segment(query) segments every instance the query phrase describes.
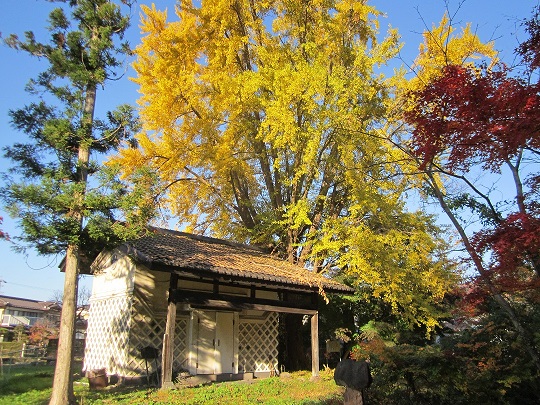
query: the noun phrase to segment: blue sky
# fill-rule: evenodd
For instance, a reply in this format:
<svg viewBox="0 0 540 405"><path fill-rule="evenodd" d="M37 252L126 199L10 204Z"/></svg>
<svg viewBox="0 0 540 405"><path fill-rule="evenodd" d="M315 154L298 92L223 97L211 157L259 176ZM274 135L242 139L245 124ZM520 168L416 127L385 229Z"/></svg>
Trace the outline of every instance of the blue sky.
<svg viewBox="0 0 540 405"><path fill-rule="evenodd" d="M509 64L513 63L513 52L519 40L526 39L519 22L531 16L531 10L538 0L468 0L462 1L448 0L451 15L455 13L454 22L460 25L470 22L483 41L495 40L497 49L501 52L501 59ZM46 300L52 298L55 292L63 290L63 276L57 268L62 257L40 257L31 252L24 255L13 252L9 244L0 240L0 294L28 298ZM425 27L439 22L445 10L445 2L441 0L369 0L371 4L388 15L381 22L381 32L389 24L398 29L405 44L401 54L402 59L408 64L412 63L422 39L421 34ZM0 130L0 148L15 142L22 136L9 126L8 110L21 107L30 101L23 89L27 81L46 68L35 59L0 45ZM38 40L47 40L43 34L49 12L57 5L43 0L2 0L0 16L0 31L4 38L13 32L21 36L26 31L31 30L36 33ZM134 74L128 70L124 79L110 85L106 91L98 94L98 115L123 103L135 104L137 97L137 86L127 79ZM127 36L132 45L139 43L140 33L138 28L140 3L151 5L151 1L139 0L134 9L132 25ZM19 231L15 222L0 207L0 214L4 219L3 229L12 235L18 235ZM154 2L158 9L169 8L169 19L174 20L174 0L159 0ZM5 172L10 163L0 156L0 172ZM85 277L80 284L89 287L92 277ZM401 61L395 60L395 66L401 65Z"/></svg>

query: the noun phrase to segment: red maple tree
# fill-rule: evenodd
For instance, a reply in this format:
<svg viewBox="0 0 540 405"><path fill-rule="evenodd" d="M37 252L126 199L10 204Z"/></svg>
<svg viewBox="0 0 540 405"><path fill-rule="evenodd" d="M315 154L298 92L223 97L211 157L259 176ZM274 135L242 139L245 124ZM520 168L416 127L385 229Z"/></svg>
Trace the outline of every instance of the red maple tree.
<svg viewBox="0 0 540 405"><path fill-rule="evenodd" d="M469 295L468 304L475 303L480 310L483 301L489 297L494 299L526 343L528 352L540 371L540 357L526 321L522 319L514 302L528 302L530 308L540 301L540 178L537 168L540 155L540 82L531 80L539 75L532 75L540 66L540 5L533 11L533 18L524 24L531 38L516 49L524 63L519 70L500 64L494 68L459 65L447 65L437 78L420 90L408 93L408 97L415 101L415 108L404 113L404 119L412 127L409 152L423 171L428 184L460 235L477 275L468 286ZM501 174L504 168L509 169L509 181L495 198L492 193L497 184L476 183L472 178L481 173ZM475 216L483 226L471 234L467 232L460 213ZM467 191L453 194L439 183L445 179L460 181Z"/></svg>
<svg viewBox="0 0 540 405"><path fill-rule="evenodd" d="M516 212L509 213L506 218L499 217L493 229L484 229L477 233L472 240L480 256L489 251L492 256L491 273L498 273L491 278L503 290L527 289L538 285L540 273L540 220L535 199L531 197L538 193L539 175L533 172L528 177L529 192L524 194L522 181L517 173L524 154L540 155L540 87L539 83L529 84L519 78L509 77L509 70L504 66L498 71L482 70L453 65L445 68L439 78L414 95L418 103L418 108L405 114L407 121L414 125L412 140L413 150L421 162L421 168L425 169L427 164L444 160L445 170L454 173L466 173L472 166L479 165L485 170L499 173L503 165L508 165L514 175L516 191ZM532 268L535 277L530 277L524 268Z"/></svg>

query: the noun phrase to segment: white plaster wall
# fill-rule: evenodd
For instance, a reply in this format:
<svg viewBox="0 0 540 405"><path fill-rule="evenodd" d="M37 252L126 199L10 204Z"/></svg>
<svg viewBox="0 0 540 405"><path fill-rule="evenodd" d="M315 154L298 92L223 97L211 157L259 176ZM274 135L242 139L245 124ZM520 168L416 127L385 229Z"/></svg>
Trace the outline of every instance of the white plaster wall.
<svg viewBox="0 0 540 405"><path fill-rule="evenodd" d="M267 299L273 299L277 300L278 298L278 293L273 291L257 290L256 290L255 294L256 298Z"/></svg>
<svg viewBox="0 0 540 405"><path fill-rule="evenodd" d="M87 331L87 336L85 348L84 371L106 368L107 374L125 375L128 357L129 333L131 314L131 296L118 296L106 299L98 300L94 300L90 307L90 314Z"/></svg>
<svg viewBox="0 0 540 405"><path fill-rule="evenodd" d="M135 265L129 257L115 249L113 252L102 252L96 261L97 265L93 266L94 276L92 287L92 294L90 299L90 303L94 300L99 300L119 296L131 295L134 287Z"/></svg>

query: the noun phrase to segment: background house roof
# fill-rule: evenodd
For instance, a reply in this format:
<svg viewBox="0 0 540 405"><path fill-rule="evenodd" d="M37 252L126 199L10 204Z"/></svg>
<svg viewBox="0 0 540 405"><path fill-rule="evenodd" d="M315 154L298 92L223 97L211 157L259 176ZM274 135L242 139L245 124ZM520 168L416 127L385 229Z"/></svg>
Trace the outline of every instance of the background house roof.
<svg viewBox="0 0 540 405"><path fill-rule="evenodd" d="M239 278L269 284L278 284L287 286L314 289L322 289L327 292L342 293L353 293L354 289L319 274L277 258L255 247L213 238L205 237L186 233L154 228L154 234L130 242L123 246L123 250L137 261L146 265L150 268L154 268L162 266L187 270L195 274L202 272L210 273L224 277Z"/></svg>
<svg viewBox="0 0 540 405"><path fill-rule="evenodd" d="M60 306L56 302L52 301L42 301L22 298L0 295L0 307L4 308L8 307L24 309L32 310L36 311L47 311L51 309L60 309Z"/></svg>

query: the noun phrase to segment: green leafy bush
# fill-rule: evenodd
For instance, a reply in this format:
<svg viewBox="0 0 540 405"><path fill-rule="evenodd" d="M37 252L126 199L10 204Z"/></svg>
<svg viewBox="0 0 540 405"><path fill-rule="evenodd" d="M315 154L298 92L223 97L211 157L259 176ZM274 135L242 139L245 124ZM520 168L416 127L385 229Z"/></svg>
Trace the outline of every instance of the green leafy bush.
<svg viewBox="0 0 540 405"><path fill-rule="evenodd" d="M478 405L493 404L521 405L536 404L540 401L538 394L540 387L536 377L534 365L526 361L527 357L518 338L500 323L487 322L470 329L441 337L436 344L419 345L407 344L390 344L374 334L371 340L363 340L355 346L351 354L354 359L369 359L374 382L367 392L369 403L381 405L400 404Z"/></svg>

